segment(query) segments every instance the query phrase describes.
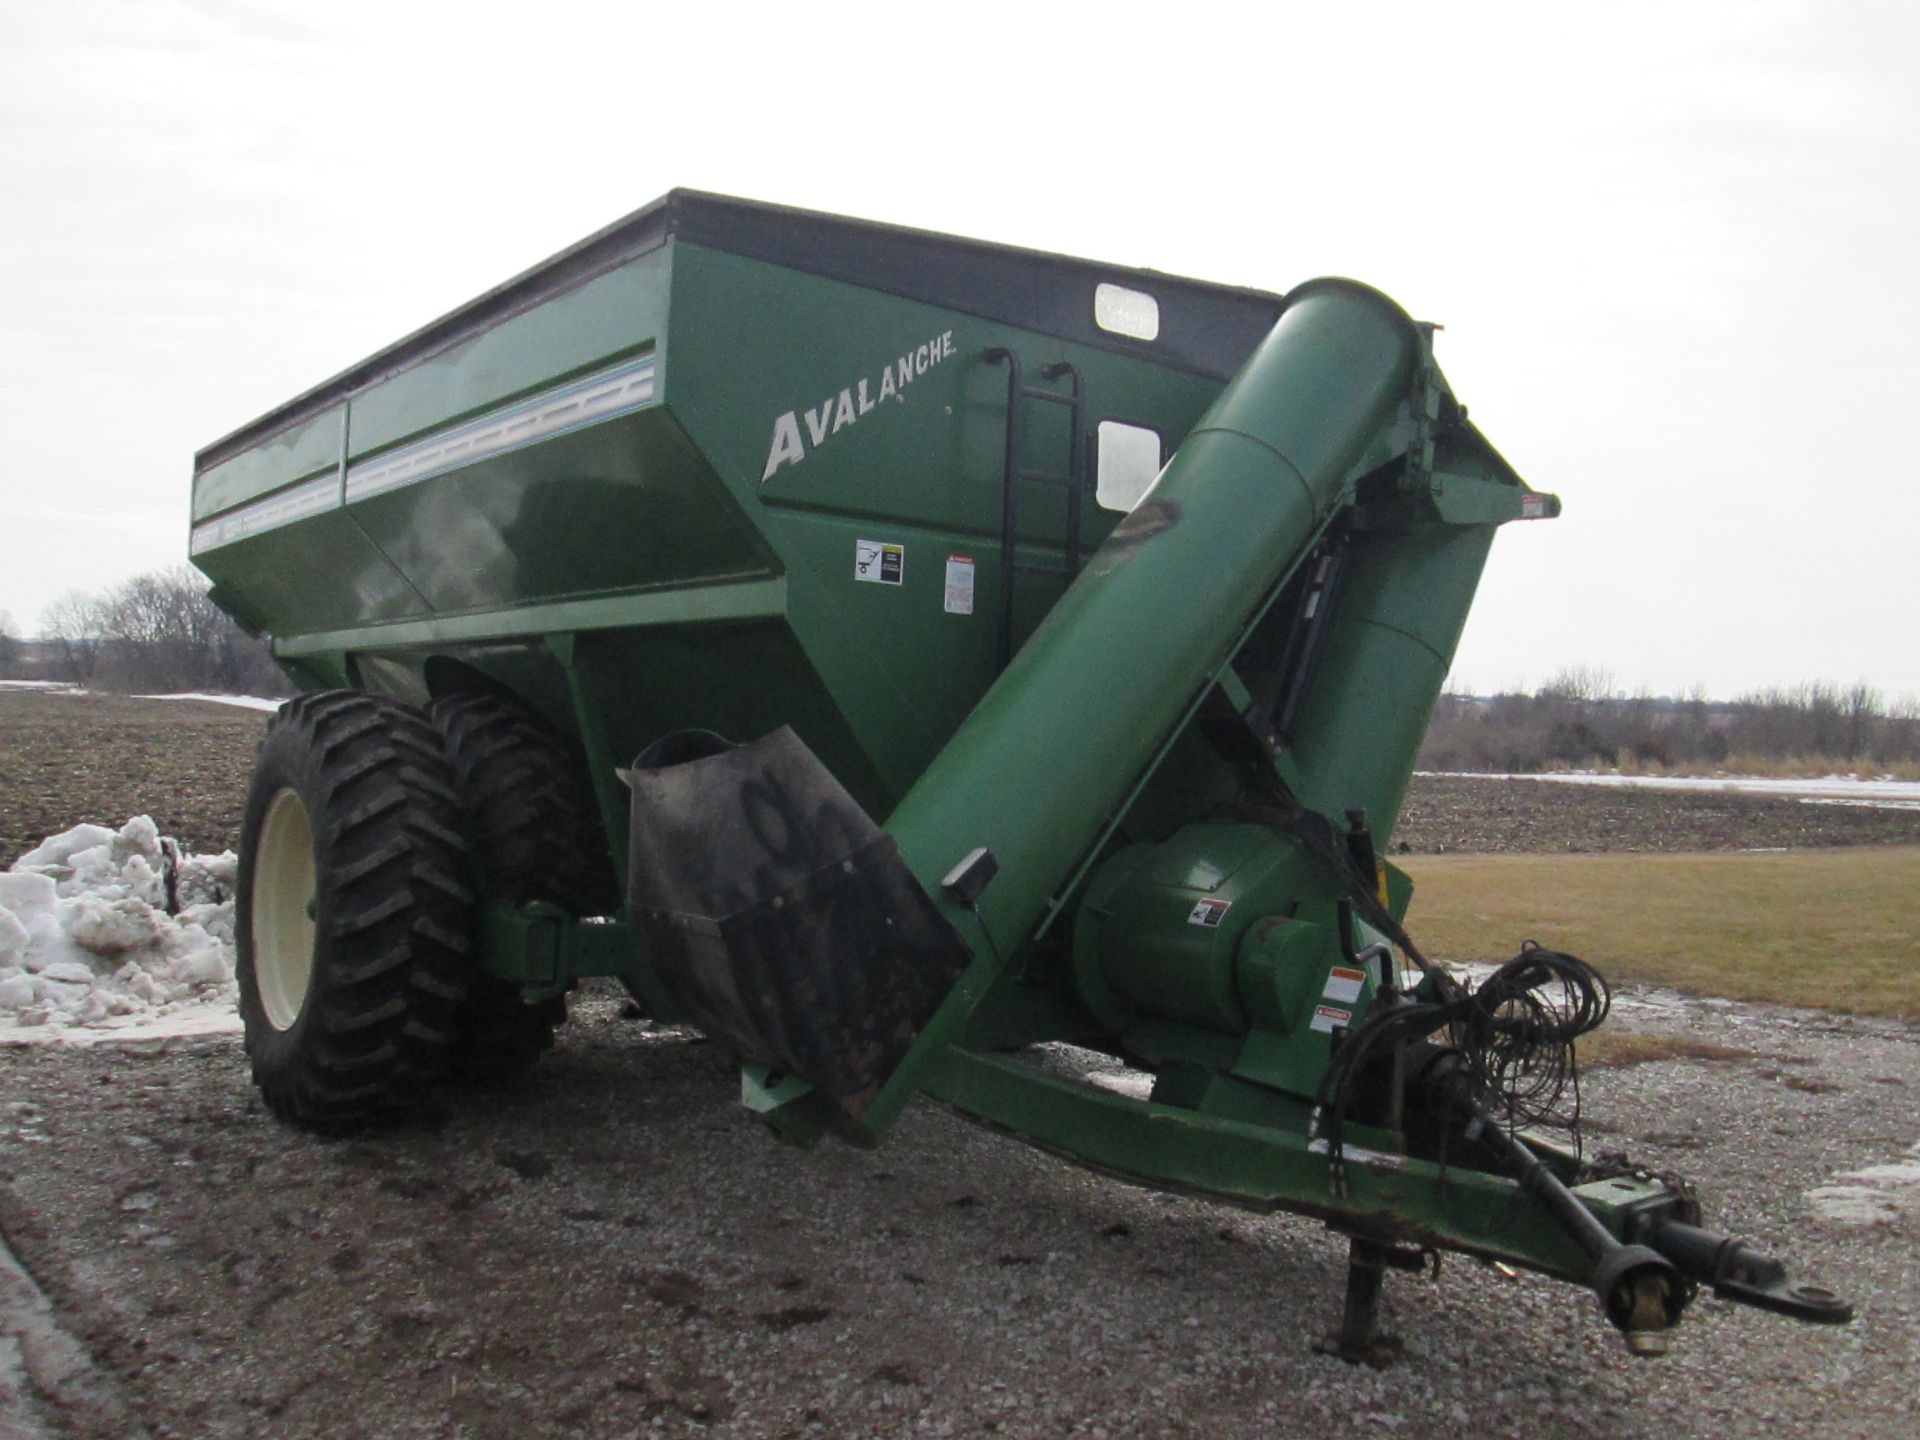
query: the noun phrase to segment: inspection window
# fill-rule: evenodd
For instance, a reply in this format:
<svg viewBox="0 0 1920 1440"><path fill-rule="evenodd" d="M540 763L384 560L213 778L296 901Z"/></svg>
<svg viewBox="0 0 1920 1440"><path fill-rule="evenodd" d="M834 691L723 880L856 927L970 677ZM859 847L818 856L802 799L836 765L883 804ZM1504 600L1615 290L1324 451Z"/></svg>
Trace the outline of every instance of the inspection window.
<svg viewBox="0 0 1920 1440"><path fill-rule="evenodd" d="M1096 434L1096 501L1101 508L1124 513L1131 511L1158 477L1163 465L1162 441L1159 433L1150 428L1116 420L1100 420Z"/></svg>
<svg viewBox="0 0 1920 1440"><path fill-rule="evenodd" d="M1160 326L1158 301L1150 294L1115 284L1102 282L1095 287L1095 321L1103 329L1138 341L1151 342L1157 339Z"/></svg>

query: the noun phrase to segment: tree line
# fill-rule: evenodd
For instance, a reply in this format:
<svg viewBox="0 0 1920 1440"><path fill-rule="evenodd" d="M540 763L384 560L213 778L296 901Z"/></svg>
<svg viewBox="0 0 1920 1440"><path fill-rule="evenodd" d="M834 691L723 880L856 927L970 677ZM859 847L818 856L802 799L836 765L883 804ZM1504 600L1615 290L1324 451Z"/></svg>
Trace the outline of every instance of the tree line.
<svg viewBox="0 0 1920 1440"><path fill-rule="evenodd" d="M1563 671L1533 692L1477 697L1452 686L1437 704L1419 760L1422 769L1521 773L1550 769L1618 768L1651 771L1732 771L1763 774L1775 771L1898 769L1920 763L1920 703L1909 697L1892 703L1866 681L1844 686L1820 680L1754 690L1729 701L1708 701L1702 686L1679 698L1618 692L1606 670L1577 667Z"/></svg>
<svg viewBox="0 0 1920 1440"><path fill-rule="evenodd" d="M1581 665L1560 672L1536 690L1481 697L1456 684L1439 698L1418 760L1421 769L1521 773L1552 769L1617 768L1648 771L1920 770L1920 703L1910 696L1892 704L1866 681L1844 686L1822 681L1754 690L1729 701L1708 701L1702 686L1679 698L1620 692L1606 670ZM281 695L292 693L264 641L248 635L211 601L203 576L180 566L135 577L99 594L70 591L43 612L38 643L24 641L5 612L0 612L0 676L23 675L128 691L197 691Z"/></svg>
<svg viewBox="0 0 1920 1440"><path fill-rule="evenodd" d="M132 691L230 693L276 695L292 693L264 641L248 635L211 601L205 579L188 566L177 566L133 577L101 593L70 591L48 606L41 616L34 668L38 678L65 680L91 687ZM24 668L25 644L16 639L0 658L16 671Z"/></svg>

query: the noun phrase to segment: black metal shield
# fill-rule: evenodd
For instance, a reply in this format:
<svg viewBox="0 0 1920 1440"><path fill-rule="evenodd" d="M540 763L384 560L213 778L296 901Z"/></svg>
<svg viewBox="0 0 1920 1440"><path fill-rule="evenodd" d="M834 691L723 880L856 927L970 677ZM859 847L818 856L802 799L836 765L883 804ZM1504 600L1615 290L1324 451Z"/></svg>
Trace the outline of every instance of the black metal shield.
<svg viewBox="0 0 1920 1440"><path fill-rule="evenodd" d="M861 1117L971 958L967 948L902 861L894 844L788 727L756 741L736 746L707 731L679 732L642 751L626 778L632 793L629 898L638 940L695 1023L747 1060L804 1078L852 1117Z"/></svg>

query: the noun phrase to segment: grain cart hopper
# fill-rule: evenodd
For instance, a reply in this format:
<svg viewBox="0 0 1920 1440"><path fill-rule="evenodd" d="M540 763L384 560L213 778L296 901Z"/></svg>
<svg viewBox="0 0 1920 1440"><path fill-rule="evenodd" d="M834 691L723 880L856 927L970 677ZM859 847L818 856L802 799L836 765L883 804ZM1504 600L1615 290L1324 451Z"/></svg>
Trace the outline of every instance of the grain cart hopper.
<svg viewBox="0 0 1920 1440"><path fill-rule="evenodd" d="M1349 1358L1378 1354L1373 1305L1384 1269L1452 1249L1586 1285L1637 1351L1657 1350L1698 1286L1809 1321L1846 1320L1850 1306L1701 1222L1685 1185L1551 1142L1574 1038L1604 1016L1605 984L1577 959L1529 947L1475 990L1429 966L1401 925L1411 885L1383 854L1495 529L1559 512L1479 435L1432 360L1432 331L1362 284L1318 279L1282 296L677 191L207 448L196 457L190 550L225 610L271 643L302 692L272 722L245 813L239 897L241 1001L254 1077L271 1109L296 1124L348 1127L404 1103L447 1067L513 1069L540 1055L578 978L616 976L653 1017L697 1026L741 1057L743 1097L782 1137L875 1143L915 1094L1118 1177L1322 1220L1352 1240L1346 1314L1327 1343ZM1140 1072L1125 1094L1070 1062L1091 1049Z"/></svg>

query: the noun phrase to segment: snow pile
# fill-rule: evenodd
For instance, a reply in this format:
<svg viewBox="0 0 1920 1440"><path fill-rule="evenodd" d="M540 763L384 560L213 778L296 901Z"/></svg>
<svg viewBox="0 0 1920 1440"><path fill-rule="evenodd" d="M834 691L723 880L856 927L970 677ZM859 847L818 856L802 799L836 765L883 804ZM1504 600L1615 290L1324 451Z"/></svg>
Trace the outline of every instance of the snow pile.
<svg viewBox="0 0 1920 1440"><path fill-rule="evenodd" d="M271 713L281 708L287 701L283 698L202 692L178 692L166 694L136 695L129 698L147 700L185 700L227 705ZM71 682L55 681L0 680L0 690L16 690L75 696L88 696L96 693Z"/></svg>
<svg viewBox="0 0 1920 1440"><path fill-rule="evenodd" d="M237 862L232 852L184 857L147 816L132 818L120 831L87 823L48 839L0 875L0 1041L55 1037L63 1029L119 1029L194 1009L234 1008L233 898Z"/></svg>
<svg viewBox="0 0 1920 1440"><path fill-rule="evenodd" d="M1907 1162L1876 1165L1836 1175L1832 1182L1808 1192L1808 1199L1817 1216L1835 1223L1860 1226L1877 1226L1891 1223L1907 1213L1920 1211L1920 1143L1907 1152L1915 1158Z"/></svg>
<svg viewBox="0 0 1920 1440"><path fill-rule="evenodd" d="M1699 776L1624 775L1617 772L1563 771L1528 773L1418 772L1419 776L1516 780L1647 790L1741 794L1791 798L1807 804L1846 805L1880 809L1920 809L1920 782L1896 780L1888 776L1830 775L1823 778L1778 778L1729 775Z"/></svg>
<svg viewBox="0 0 1920 1440"><path fill-rule="evenodd" d="M232 694L199 692L179 692L167 694L139 695L131 698L150 700L199 701L267 712L276 712L286 703L285 699Z"/></svg>

